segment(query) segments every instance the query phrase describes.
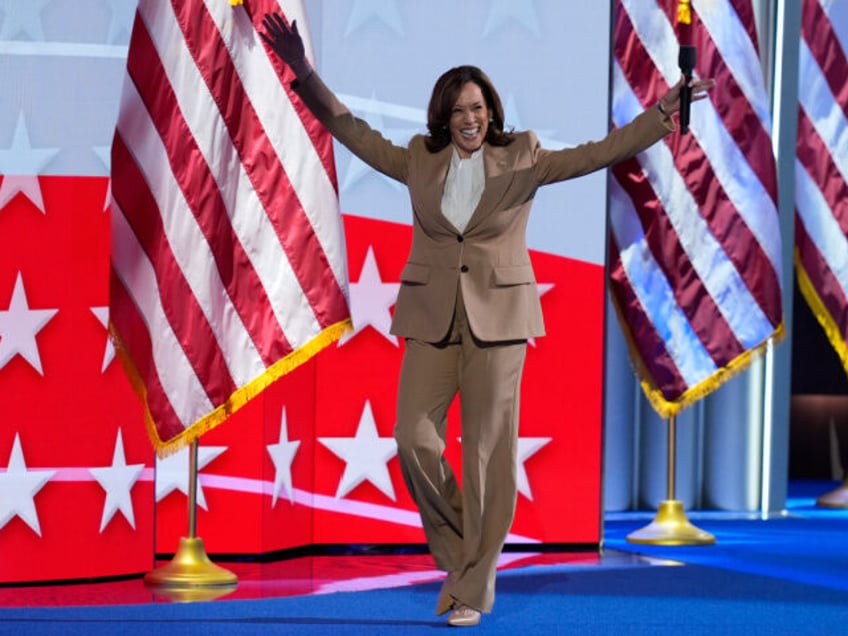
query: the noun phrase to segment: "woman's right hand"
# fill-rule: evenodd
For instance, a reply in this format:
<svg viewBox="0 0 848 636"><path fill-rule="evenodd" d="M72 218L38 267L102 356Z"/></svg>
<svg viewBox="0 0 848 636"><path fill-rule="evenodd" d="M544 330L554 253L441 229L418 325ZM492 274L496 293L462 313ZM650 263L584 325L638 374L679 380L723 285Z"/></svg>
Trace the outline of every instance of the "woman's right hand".
<svg viewBox="0 0 848 636"><path fill-rule="evenodd" d="M298 30L296 20L292 21L291 28L287 25L283 16L278 13L264 15L263 24L267 33L259 33L265 42L281 59L284 63L290 67L298 78L305 78L312 70L305 56L304 44Z"/></svg>

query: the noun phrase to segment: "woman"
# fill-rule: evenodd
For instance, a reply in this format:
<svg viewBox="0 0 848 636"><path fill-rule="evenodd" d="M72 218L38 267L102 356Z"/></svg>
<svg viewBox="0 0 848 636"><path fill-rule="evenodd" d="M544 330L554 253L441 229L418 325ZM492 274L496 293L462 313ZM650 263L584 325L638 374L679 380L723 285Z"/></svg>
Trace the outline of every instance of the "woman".
<svg viewBox="0 0 848 636"><path fill-rule="evenodd" d="M679 109L681 81L654 107L600 141L561 151L543 150L533 132L505 132L501 100L487 76L476 67L462 66L447 71L436 82L428 109L428 134L414 136L407 147L395 146L351 113L323 83L307 62L295 22L289 29L281 15L265 15L263 40L297 75L292 88L334 137L373 168L407 185L414 215L412 248L403 272L391 333L404 337L406 343L399 383L395 432L401 469L410 494L418 506L428 544L437 566L448 573L437 601L437 614L449 613L449 625L474 626L493 607L496 564L514 516L516 500L516 453L520 384L528 338L545 335L535 279L525 241L525 229L534 193L539 186L593 172L641 151L676 129L671 116ZM461 401L462 489L444 455L448 408L458 392ZM703 98L712 81L692 83L693 99Z"/></svg>

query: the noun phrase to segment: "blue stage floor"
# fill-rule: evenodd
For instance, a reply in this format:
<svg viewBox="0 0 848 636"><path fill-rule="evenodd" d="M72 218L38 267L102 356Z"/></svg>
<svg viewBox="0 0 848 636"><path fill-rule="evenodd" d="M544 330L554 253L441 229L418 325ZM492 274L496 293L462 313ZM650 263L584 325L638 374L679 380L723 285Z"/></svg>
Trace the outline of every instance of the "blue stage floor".
<svg viewBox="0 0 848 636"><path fill-rule="evenodd" d="M718 512L688 512L689 520L716 536L716 545L664 547L629 543L625 537L654 518L651 512L616 513L607 515L602 553L504 553L497 588L498 597L493 615L485 616L479 629L487 633L660 634L809 634L848 633L848 510L817 508L814 499L838 484L819 482L793 484L785 513L764 519L755 515ZM177 603L146 588L140 577L119 581L0 587L0 633L149 633L155 629L184 633L254 633L270 629L274 633L416 633L445 625L432 612L441 578L427 555L352 554L293 558L272 563L222 563L239 577L238 589L212 602Z"/></svg>

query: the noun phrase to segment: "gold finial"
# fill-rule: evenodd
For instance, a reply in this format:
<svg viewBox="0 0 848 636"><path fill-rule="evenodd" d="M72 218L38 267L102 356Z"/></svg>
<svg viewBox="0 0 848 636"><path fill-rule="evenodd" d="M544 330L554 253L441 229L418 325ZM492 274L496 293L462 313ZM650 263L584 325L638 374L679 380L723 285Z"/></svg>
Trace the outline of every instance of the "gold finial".
<svg viewBox="0 0 848 636"><path fill-rule="evenodd" d="M232 6L236 6L241 5L243 4L243 0L230 0L231 7Z"/></svg>
<svg viewBox="0 0 848 636"><path fill-rule="evenodd" d="M689 25L692 21L691 8L691 0L680 0L678 7L678 24L685 24Z"/></svg>

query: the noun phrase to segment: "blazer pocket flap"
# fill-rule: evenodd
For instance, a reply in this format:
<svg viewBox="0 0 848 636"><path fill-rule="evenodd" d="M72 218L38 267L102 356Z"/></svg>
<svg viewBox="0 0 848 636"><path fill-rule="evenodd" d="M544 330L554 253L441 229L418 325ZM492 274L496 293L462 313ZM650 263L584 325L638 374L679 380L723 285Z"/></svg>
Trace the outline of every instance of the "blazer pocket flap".
<svg viewBox="0 0 848 636"><path fill-rule="evenodd" d="M535 283L535 277L532 265L526 265L505 267L494 267L494 281L496 285L514 285Z"/></svg>
<svg viewBox="0 0 848 636"><path fill-rule="evenodd" d="M430 270L429 266L413 263L407 263L401 272L400 281L407 283L411 283L426 284L429 279Z"/></svg>

